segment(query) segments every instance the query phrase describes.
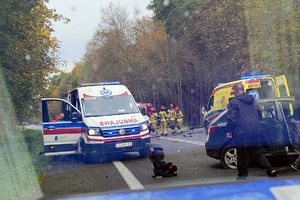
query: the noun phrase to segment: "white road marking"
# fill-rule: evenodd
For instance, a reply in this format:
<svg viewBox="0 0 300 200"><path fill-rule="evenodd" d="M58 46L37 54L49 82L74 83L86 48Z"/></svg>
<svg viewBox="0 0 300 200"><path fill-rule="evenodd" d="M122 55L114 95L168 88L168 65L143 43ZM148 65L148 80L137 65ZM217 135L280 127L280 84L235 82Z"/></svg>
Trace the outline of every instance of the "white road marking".
<svg viewBox="0 0 300 200"><path fill-rule="evenodd" d="M144 187L138 180L130 171L122 162L117 161L113 162L113 163L125 181L128 186L131 190L136 190L145 189Z"/></svg>
<svg viewBox="0 0 300 200"><path fill-rule="evenodd" d="M182 139L178 138L165 137L161 137L158 139L161 139L173 141L178 142L182 142L190 144L194 144L196 145L203 146L206 144L203 142L191 140Z"/></svg>
<svg viewBox="0 0 300 200"><path fill-rule="evenodd" d="M121 175L130 189L132 190L136 190L145 189L144 187L138 180L123 163L119 161L117 161L113 162L114 165ZM206 145L205 144L204 142L197 141L184 139L167 137L161 137L158 139L171 140L169 141L181 142L202 146Z"/></svg>

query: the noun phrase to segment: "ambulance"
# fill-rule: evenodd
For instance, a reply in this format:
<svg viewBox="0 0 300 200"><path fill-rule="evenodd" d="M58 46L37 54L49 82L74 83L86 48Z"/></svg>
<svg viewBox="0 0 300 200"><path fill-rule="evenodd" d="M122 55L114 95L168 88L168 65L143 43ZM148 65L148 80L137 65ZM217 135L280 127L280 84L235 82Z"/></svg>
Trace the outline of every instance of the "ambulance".
<svg viewBox="0 0 300 200"><path fill-rule="evenodd" d="M84 163L92 163L107 160L107 157L114 154L129 152L138 152L141 157L148 156L149 149L147 145L150 141L150 136L146 120L141 113L131 93L126 86L122 85L118 82L104 82L98 83L83 84L69 92L66 99L50 98L42 98L42 105L43 132L44 146L44 152L45 156L54 156L76 154L81 154ZM58 120L53 120L57 114L65 117Z"/></svg>
<svg viewBox="0 0 300 200"><path fill-rule="evenodd" d="M221 84L214 88L209 98L208 102L202 109L202 113L204 117L203 127L205 128L206 133L210 122L218 116L222 112L226 109L230 98L234 96L232 92L232 86L238 82L241 82L244 86L245 92L254 96L255 99L259 99L275 97L286 96L290 96L290 92L285 75L283 75L276 77L272 77L269 75L249 75L245 76L242 76L240 80L230 82Z"/></svg>

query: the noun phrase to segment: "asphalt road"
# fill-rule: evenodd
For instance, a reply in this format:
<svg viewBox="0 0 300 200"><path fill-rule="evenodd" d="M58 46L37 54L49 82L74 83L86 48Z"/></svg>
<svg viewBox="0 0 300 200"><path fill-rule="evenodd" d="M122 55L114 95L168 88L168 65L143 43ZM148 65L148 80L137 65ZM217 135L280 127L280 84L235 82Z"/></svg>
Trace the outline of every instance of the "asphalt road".
<svg viewBox="0 0 300 200"><path fill-rule="evenodd" d="M54 170L50 171L41 184L41 187L45 197L64 196L93 193L109 193L118 191L122 191L146 189L148 190L190 185L209 184L224 182L231 182L235 181L237 170L223 169L219 161L206 156L204 145L206 139L206 135L203 129L196 129L192 131L186 130L183 134L175 136L169 135L165 137L153 138L151 142L162 145L166 156L164 161L169 161L178 166L178 175L174 177L162 178L153 178L153 167L150 159L146 158L142 159L138 158L138 154L126 154L112 162L86 165L78 158L72 158L69 160L55 160ZM273 162L272 164L278 172L278 177L283 176L296 176L300 174L290 169L291 160L282 162ZM258 179L268 179L265 173L259 168L252 166L249 170L249 180Z"/></svg>

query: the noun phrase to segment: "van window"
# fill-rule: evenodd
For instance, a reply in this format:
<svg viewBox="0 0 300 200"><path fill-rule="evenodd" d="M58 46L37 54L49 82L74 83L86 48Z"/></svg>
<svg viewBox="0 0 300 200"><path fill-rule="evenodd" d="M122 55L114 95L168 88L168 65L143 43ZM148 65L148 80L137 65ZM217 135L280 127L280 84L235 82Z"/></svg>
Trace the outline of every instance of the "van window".
<svg viewBox="0 0 300 200"><path fill-rule="evenodd" d="M275 117L275 105L271 104L263 103L264 104L260 104L259 107L260 110L262 115L262 118L267 119L274 119Z"/></svg>
<svg viewBox="0 0 300 200"><path fill-rule="evenodd" d="M279 89L280 96L289 96L287 94L286 87L283 85L278 87Z"/></svg>
<svg viewBox="0 0 300 200"><path fill-rule="evenodd" d="M286 117L289 116L293 115L293 108L292 104L291 104L287 102L282 102L280 105L282 109L283 113Z"/></svg>
<svg viewBox="0 0 300 200"><path fill-rule="evenodd" d="M213 108L214 96L210 97L209 101L205 109L207 110L205 111L208 111L212 109Z"/></svg>
<svg viewBox="0 0 300 200"><path fill-rule="evenodd" d="M78 91L77 89L72 91L71 91L69 95L69 102L71 102L71 104L75 107L80 111L81 111L80 103L78 95Z"/></svg>
<svg viewBox="0 0 300 200"><path fill-rule="evenodd" d="M227 111L226 114L225 114L221 117L220 118L218 121L218 123L227 123Z"/></svg>
<svg viewBox="0 0 300 200"><path fill-rule="evenodd" d="M263 85L262 88L262 98L270 98L275 97L275 91L274 93L273 89L271 85Z"/></svg>
<svg viewBox="0 0 300 200"><path fill-rule="evenodd" d="M55 117L61 114L62 113L64 117L59 119L59 121L70 121L72 116L70 115L74 112L76 112L77 111L73 108L67 103L63 101L53 100L48 100L50 101L45 101L45 109L46 109L43 113L43 122L49 122L54 121Z"/></svg>
<svg viewBox="0 0 300 200"><path fill-rule="evenodd" d="M263 98L270 98L275 97L275 90L273 82L270 80L266 81L261 81L262 99Z"/></svg>

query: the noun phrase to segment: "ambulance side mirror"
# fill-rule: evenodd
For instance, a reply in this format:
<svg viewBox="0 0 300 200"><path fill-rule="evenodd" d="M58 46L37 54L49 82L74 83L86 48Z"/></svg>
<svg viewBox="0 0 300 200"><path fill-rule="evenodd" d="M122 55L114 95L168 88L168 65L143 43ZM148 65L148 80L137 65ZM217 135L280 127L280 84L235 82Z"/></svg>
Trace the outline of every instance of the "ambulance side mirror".
<svg viewBox="0 0 300 200"><path fill-rule="evenodd" d="M144 114L144 116L147 115L146 108L145 107L141 107L139 108L143 116Z"/></svg>
<svg viewBox="0 0 300 200"><path fill-rule="evenodd" d="M203 106L202 109L202 114L205 114L207 112L206 107L207 106Z"/></svg>
<svg viewBox="0 0 300 200"><path fill-rule="evenodd" d="M78 112L72 112L71 116L71 120L72 122L76 122L79 121L80 115Z"/></svg>

